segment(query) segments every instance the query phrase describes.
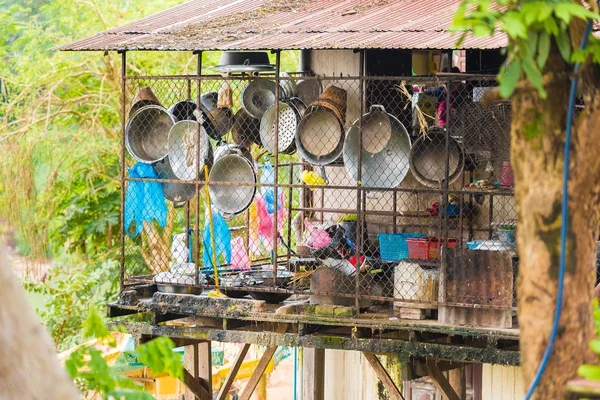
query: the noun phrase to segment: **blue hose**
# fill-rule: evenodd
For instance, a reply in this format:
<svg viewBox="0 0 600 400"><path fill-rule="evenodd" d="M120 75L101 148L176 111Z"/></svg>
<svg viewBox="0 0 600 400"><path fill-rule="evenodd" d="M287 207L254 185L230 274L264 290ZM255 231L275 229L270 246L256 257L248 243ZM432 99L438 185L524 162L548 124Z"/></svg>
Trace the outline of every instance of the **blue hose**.
<svg viewBox="0 0 600 400"><path fill-rule="evenodd" d="M551 331L548 342L533 380L525 396L526 400L530 400L537 387L546 368L551 355L552 349L557 337L562 308L564 281L566 269L566 245L568 225L568 188L570 157L570 150L573 119L573 111L575 107L575 102L577 82L577 73L581 64L577 62L574 67L574 74L571 83L568 106L564 152L563 179L563 186L561 212L562 213L559 269L557 293L553 322ZM587 24L581 44L579 49L583 50L587 45L594 21L590 19Z"/></svg>

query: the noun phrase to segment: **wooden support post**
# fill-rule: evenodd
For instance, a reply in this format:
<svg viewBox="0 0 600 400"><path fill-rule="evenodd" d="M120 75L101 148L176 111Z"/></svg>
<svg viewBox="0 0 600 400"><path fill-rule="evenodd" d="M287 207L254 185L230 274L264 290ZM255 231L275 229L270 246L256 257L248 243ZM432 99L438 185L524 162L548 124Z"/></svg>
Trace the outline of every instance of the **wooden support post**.
<svg viewBox="0 0 600 400"><path fill-rule="evenodd" d="M363 355L369 363L379 379L387 391L391 399L396 400L405 400L400 391L381 363L375 354L367 352L362 352Z"/></svg>
<svg viewBox="0 0 600 400"><path fill-rule="evenodd" d="M303 391L302 400L324 400L324 379L325 353L325 349L313 348L303 348L303 368L304 372L303 383Z"/></svg>
<svg viewBox="0 0 600 400"><path fill-rule="evenodd" d="M210 395L209 400L212 400L212 360L211 341L205 341L207 342L202 342L197 345L198 347L199 358L200 362L198 367L199 369L199 378L200 382L207 390Z"/></svg>
<svg viewBox="0 0 600 400"><path fill-rule="evenodd" d="M183 382L187 388L185 396L188 397L204 400L210 400L211 396L206 389L188 370L184 368L183 372L184 374L184 378Z"/></svg>
<svg viewBox="0 0 600 400"><path fill-rule="evenodd" d="M186 398L202 400L212 400L212 365L211 342L207 341L185 347L184 354L184 383L187 389L184 394ZM203 390L198 389L201 386Z"/></svg>
<svg viewBox="0 0 600 400"><path fill-rule="evenodd" d="M454 390L461 400L466 400L466 376L464 367L459 367L461 368L456 368L448 371L448 379L450 384Z"/></svg>
<svg viewBox="0 0 600 400"><path fill-rule="evenodd" d="M460 400L460 397L456 393L438 366L432 360L428 360L424 363L424 367L427 372L435 385L443 394L448 400Z"/></svg>
<svg viewBox="0 0 600 400"><path fill-rule="evenodd" d="M220 389L218 394L215 400L225 400L228 393L234 381L248 351L250 347L250 344L244 344L232 366L223 384Z"/></svg>
<svg viewBox="0 0 600 400"><path fill-rule="evenodd" d="M241 395L240 400L249 400L256 388L258 384L274 354L278 346L274 346L266 349L257 366L253 374L250 378L243 391Z"/></svg>

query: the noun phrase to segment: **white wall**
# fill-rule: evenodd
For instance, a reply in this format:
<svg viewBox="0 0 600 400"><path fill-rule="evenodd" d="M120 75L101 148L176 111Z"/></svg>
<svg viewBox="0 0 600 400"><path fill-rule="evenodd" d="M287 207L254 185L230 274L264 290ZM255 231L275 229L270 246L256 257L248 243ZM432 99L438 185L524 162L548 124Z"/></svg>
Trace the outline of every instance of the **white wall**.
<svg viewBox="0 0 600 400"><path fill-rule="evenodd" d="M522 400L524 397L524 390L522 374L520 367L512 367L487 364L483 364L482 373L482 400Z"/></svg>

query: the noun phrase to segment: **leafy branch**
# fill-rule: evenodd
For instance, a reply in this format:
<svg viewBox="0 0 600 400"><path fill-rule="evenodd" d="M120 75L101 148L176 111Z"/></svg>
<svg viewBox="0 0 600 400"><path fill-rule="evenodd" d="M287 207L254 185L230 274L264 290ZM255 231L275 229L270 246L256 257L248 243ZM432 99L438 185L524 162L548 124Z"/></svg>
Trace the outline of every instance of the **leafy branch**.
<svg viewBox="0 0 600 400"><path fill-rule="evenodd" d="M583 51L573 49L569 32L571 22L576 19L585 21L589 19L596 20L600 19L597 9L588 9L582 3L578 4L568 0L527 0L523 1L513 0L464 0L454 17L452 29L462 32L457 47L461 45L469 33L477 37L491 36L499 32L506 34L509 39L506 61L499 74L500 88L500 95L505 98L510 97L522 78L526 77L543 98L547 96L542 75L553 45L557 47L563 59L568 63L583 62L590 56L594 62L600 62L600 48L597 40L592 37L590 46Z"/></svg>

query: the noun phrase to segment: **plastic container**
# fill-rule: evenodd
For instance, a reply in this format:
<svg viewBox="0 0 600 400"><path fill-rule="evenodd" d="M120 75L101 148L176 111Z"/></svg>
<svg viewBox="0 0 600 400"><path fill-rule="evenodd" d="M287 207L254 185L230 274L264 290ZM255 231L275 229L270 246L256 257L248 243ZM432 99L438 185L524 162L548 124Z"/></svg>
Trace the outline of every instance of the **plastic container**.
<svg viewBox="0 0 600 400"><path fill-rule="evenodd" d="M414 233L394 233L390 234L384 233L379 233L378 237L379 241L381 259L388 261L400 261L409 257L409 250L407 241L408 239L425 238L427 235Z"/></svg>
<svg viewBox="0 0 600 400"><path fill-rule="evenodd" d="M436 238L408 238L406 241L408 245L408 254L410 259L439 259L439 252L440 240ZM448 248L455 248L457 245L457 239L448 239ZM444 240L442 239L440 244L444 245Z"/></svg>

